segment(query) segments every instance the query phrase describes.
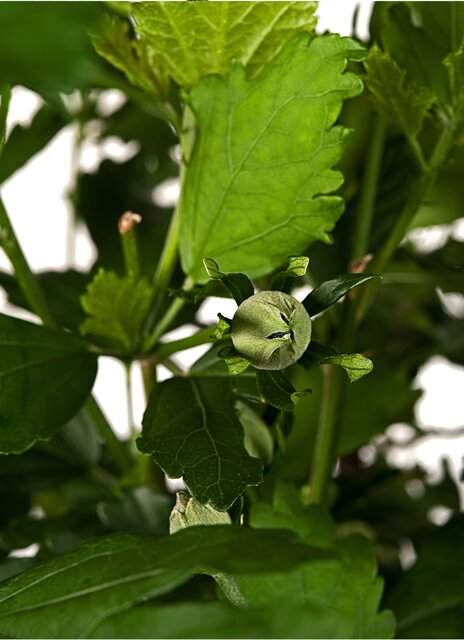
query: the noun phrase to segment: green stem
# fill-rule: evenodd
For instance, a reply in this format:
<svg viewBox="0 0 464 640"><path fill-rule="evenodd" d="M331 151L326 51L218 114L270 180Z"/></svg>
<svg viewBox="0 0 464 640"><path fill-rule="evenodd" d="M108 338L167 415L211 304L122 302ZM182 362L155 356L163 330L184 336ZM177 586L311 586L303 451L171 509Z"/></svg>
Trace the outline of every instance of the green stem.
<svg viewBox="0 0 464 640"><path fill-rule="evenodd" d="M11 87L8 85L4 85L0 87L0 95L1 99L0 106L0 154L2 151L5 143L6 135L6 126L9 107L10 102L11 98Z"/></svg>
<svg viewBox="0 0 464 640"><path fill-rule="evenodd" d="M130 212L126 212L119 220L118 225L126 272L129 277L138 278L140 275L140 263L137 236L137 226L142 220L141 215Z"/></svg>
<svg viewBox="0 0 464 640"><path fill-rule="evenodd" d="M132 363L128 361L125 365L125 378L126 386L127 408L127 413L128 427L131 438L134 434L134 421L133 402L133 398L131 378Z"/></svg>
<svg viewBox="0 0 464 640"><path fill-rule="evenodd" d="M107 419L98 403L93 396L90 396L85 405L85 409L107 446L113 460L120 473L125 473L131 466L131 462L127 451L123 443L117 437L113 431Z"/></svg>
<svg viewBox="0 0 464 640"><path fill-rule="evenodd" d="M452 123L448 123L445 127L431 157L428 170L421 175L412 189L409 197L391 233L371 264L370 270L379 275L383 274L390 260L409 229L414 218L430 187L446 160L453 145L456 135L456 128ZM366 285L357 303L356 318L357 325L361 321L379 284L378 279L374 279Z"/></svg>
<svg viewBox="0 0 464 640"><path fill-rule="evenodd" d="M156 357L158 362L159 362L175 353L212 342L211 334L215 327L208 327L201 330L191 336L170 342L160 344L156 349Z"/></svg>
<svg viewBox="0 0 464 640"><path fill-rule="evenodd" d="M144 346L144 352L150 352L155 347L160 337L166 332L185 303L185 300L179 298L175 298L161 319L156 325L154 330L147 340ZM190 286L190 281L186 281L188 286Z"/></svg>
<svg viewBox="0 0 464 640"><path fill-rule="evenodd" d="M0 244L13 266L15 274L21 289L29 303L31 308L41 319L45 325L52 327L58 327L52 316L37 280L29 266L16 236L3 202L0 197Z"/></svg>
<svg viewBox="0 0 464 640"><path fill-rule="evenodd" d="M381 168L385 142L386 130L386 125L383 119L379 116L375 116L370 144L366 158L362 188L360 194L353 240L351 259L354 260L360 258L366 254L368 250L371 228L375 210L375 201Z"/></svg>
<svg viewBox="0 0 464 640"><path fill-rule="evenodd" d="M341 371L334 367L329 369L324 378L323 394L317 435L310 478L310 501L314 503L324 503L328 484L330 480L341 420L346 389L346 382ZM452 123L447 124L435 148L427 168L417 181L390 235L371 265L370 269L373 273L382 274L407 231L430 186L446 160L455 139L456 131ZM370 221L367 225L366 220L372 220L379 175L379 167L373 168L368 164L365 171L357 218L356 240L353 247L353 257L358 257L366 252L369 240ZM353 300L347 299L344 305L343 327L339 342L341 352L351 352L354 347L356 330L376 289L377 283L372 281L364 287L362 294ZM383 154L374 152L380 141L374 135L370 144L374 147L373 156L379 165Z"/></svg>
<svg viewBox="0 0 464 640"><path fill-rule="evenodd" d="M324 380L322 398L312 467L311 471L309 503L324 504L326 496L327 487L331 477L338 431L339 417L338 408L345 388L342 370L338 367L323 368Z"/></svg>

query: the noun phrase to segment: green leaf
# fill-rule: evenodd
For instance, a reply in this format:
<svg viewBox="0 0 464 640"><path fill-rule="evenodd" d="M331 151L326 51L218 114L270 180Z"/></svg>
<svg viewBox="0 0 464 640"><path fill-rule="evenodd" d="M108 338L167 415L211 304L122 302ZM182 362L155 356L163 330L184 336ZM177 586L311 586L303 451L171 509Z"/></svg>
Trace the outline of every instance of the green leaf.
<svg viewBox="0 0 464 640"><path fill-rule="evenodd" d="M100 269L92 282L88 285L87 292L81 299L82 307L89 317L81 325L80 330L83 335L90 336L103 345L119 348L128 353L133 353L141 347L142 332L152 300L152 291L145 279L136 279L129 276L122 278L113 273Z"/></svg>
<svg viewBox="0 0 464 640"><path fill-rule="evenodd" d="M71 419L84 403L92 388L96 374L97 365L96 356L90 353L83 342L69 333L53 330L0 314L0 387L1 393L0 416L0 453L19 453L30 447L38 440L49 439L59 427Z"/></svg>
<svg viewBox="0 0 464 640"><path fill-rule="evenodd" d="M89 274L71 270L60 272L50 271L35 274L51 312L53 318L62 326L77 333L79 325L86 319L78 298L84 293L91 278ZM10 303L33 312L29 302L25 297L15 277L0 271L0 286L4 288Z"/></svg>
<svg viewBox="0 0 464 640"><path fill-rule="evenodd" d="M245 402L238 400L235 405L236 412L244 430L244 445L248 453L253 457L260 459L264 466L270 465L272 461L274 452L274 442L269 427L259 415Z"/></svg>
<svg viewBox="0 0 464 640"><path fill-rule="evenodd" d="M343 202L339 196L327 196L342 184L342 175L331 168L340 160L350 132L340 126L334 126L344 100L360 93L362 82L351 73L343 74L348 58L361 58L365 50L352 40L335 36L322 36L311 41L306 34L299 34L290 41L275 60L254 81L247 81L241 65L235 64L227 80L213 75L203 79L190 93L188 101L196 116L199 131L181 194L180 256L184 272L198 282L204 281L202 257L212 254L226 272L246 270L251 278L270 273L290 255L301 252L314 240L330 241L329 233L343 211Z"/></svg>
<svg viewBox="0 0 464 640"><path fill-rule="evenodd" d="M294 411L295 406L299 399L311 392L310 388L298 393L285 376L280 371L260 370L256 372L259 391L263 399L275 408L286 411Z"/></svg>
<svg viewBox="0 0 464 640"><path fill-rule="evenodd" d="M319 607L293 607L285 602L276 607L267 607L240 609L221 602L184 602L159 606L144 605L109 617L94 630L91 637L98 638L319 638L347 638L348 630L344 622L333 612L322 611Z"/></svg>
<svg viewBox="0 0 464 640"><path fill-rule="evenodd" d="M227 337L230 333L232 321L224 316L220 313L218 313L219 320L217 325L210 337L214 340L220 341Z"/></svg>
<svg viewBox="0 0 464 640"><path fill-rule="evenodd" d="M288 260L288 266L285 271L277 273L272 280L271 289L281 291L285 293L290 293L293 283L294 278L305 276L309 262L309 258L305 256L290 256Z"/></svg>
<svg viewBox="0 0 464 640"><path fill-rule="evenodd" d="M371 360L359 354L339 354L331 348L313 341L298 362L302 366L308 370L316 366L324 364L331 364L341 366L347 373L350 382L355 382L372 371L373 365Z"/></svg>
<svg viewBox="0 0 464 640"><path fill-rule="evenodd" d="M386 604L393 609L398 620L398 630L401 638L461 638L464 628L464 549L462 543L464 532L464 518L461 513L442 527L436 527L417 546L417 563L398 580L386 599Z"/></svg>
<svg viewBox="0 0 464 640"><path fill-rule="evenodd" d="M273 507L259 503L252 506L250 520L252 526L270 528L282 526L283 522L297 532L301 538L309 543L326 548L336 548L340 555L338 560L322 563L313 562L285 573L271 572L262 576L242 576L235 578L242 593L251 606L268 606L273 603L277 608L283 601L301 607L318 605L322 610L322 617L334 614L345 622L344 638L392 638L394 633L394 621L390 611L378 612L383 589L383 580L377 576L377 567L373 547L367 539L357 535L347 536L337 543L335 527L326 513L318 506L305 507L298 501L295 489L284 485L278 485Z"/></svg>
<svg viewBox="0 0 464 640"><path fill-rule="evenodd" d="M229 346L221 349L217 354L219 358L223 360L227 366L229 375L232 376L236 376L240 375L246 371L250 365L250 361L245 357L239 354L233 346Z"/></svg>
<svg viewBox="0 0 464 640"><path fill-rule="evenodd" d="M173 503L172 498L164 494L158 493L147 487L142 486L131 489L112 499L98 504L97 509L98 516L105 527L111 531L124 531L130 533L134 533L154 535L168 534L168 522Z"/></svg>
<svg viewBox="0 0 464 640"><path fill-rule="evenodd" d="M188 88L196 85L203 76L214 74L225 75L230 71L232 60L239 60L251 76L257 75L262 68L277 55L286 42L298 31L313 32L316 22L314 12L317 6L315 2L259 2L224 3L220 5L211 5L207 3L180 3L175 5L167 2L146 2L132 5L131 10L135 19L137 31L141 36L150 57L155 59L165 73L169 74L179 86Z"/></svg>
<svg viewBox="0 0 464 640"><path fill-rule="evenodd" d="M284 531L261 531L226 525L187 528L171 536L158 539L119 534L90 541L51 561L40 565L4 583L0 589L0 634L17 637L90 637L97 626L107 617L135 605L144 599L155 597L170 591L190 578L194 572L258 573L268 569L285 571L303 562L330 558L332 553L304 545L295 540L294 535Z"/></svg>
<svg viewBox="0 0 464 640"><path fill-rule="evenodd" d="M51 105L45 104L38 111L29 125L16 125L12 130L9 136L2 153L2 158L0 166L0 184L4 182L35 155L45 147L64 126L68 123L68 119L64 115L63 111Z"/></svg>
<svg viewBox="0 0 464 640"><path fill-rule="evenodd" d="M242 273L234 273L226 274L221 272L217 263L210 258L204 258L203 263L206 270L210 278L221 280L224 285L230 292L237 303L239 305L246 299L254 295L255 291L253 285L247 276Z"/></svg>
<svg viewBox="0 0 464 640"><path fill-rule="evenodd" d="M235 414L234 401L227 378L194 378L184 379L176 378L159 384L151 396L144 416L142 436L137 440L137 447L144 453L153 455L154 459L170 477L177 478L182 476L191 493L202 503L210 502L217 510L226 510L244 491L248 485L257 485L261 480L262 465L258 460L249 456L245 450L243 429Z"/></svg>
<svg viewBox="0 0 464 640"><path fill-rule="evenodd" d="M135 38L131 38L129 34L131 26L129 21L111 15L93 36L92 41L98 54L125 74L129 82L140 88L158 99L167 95L169 88L169 80L165 75L157 60L149 59L149 55L144 43Z"/></svg>
<svg viewBox="0 0 464 640"><path fill-rule="evenodd" d="M399 127L408 138L416 139L421 130L425 119L437 99L436 94L431 90L406 80L406 71L400 69L388 53L383 53L378 46L374 45L370 51L369 55L364 64L367 74L364 78L365 85L369 89L374 107L382 116Z"/></svg>
<svg viewBox="0 0 464 640"><path fill-rule="evenodd" d="M27 5L13 2L0 3L0 59L2 60L1 81L13 85L20 84L38 91L58 91L69 92L76 88L89 87L102 81L106 76L104 65L93 50L88 33L97 24L103 13L102 5L77 2L69 6L54 2Z"/></svg>
<svg viewBox="0 0 464 640"><path fill-rule="evenodd" d="M316 315L337 302L341 298L354 288L378 276L370 274L349 274L339 276L335 279L324 282L313 290L302 302L311 317Z"/></svg>

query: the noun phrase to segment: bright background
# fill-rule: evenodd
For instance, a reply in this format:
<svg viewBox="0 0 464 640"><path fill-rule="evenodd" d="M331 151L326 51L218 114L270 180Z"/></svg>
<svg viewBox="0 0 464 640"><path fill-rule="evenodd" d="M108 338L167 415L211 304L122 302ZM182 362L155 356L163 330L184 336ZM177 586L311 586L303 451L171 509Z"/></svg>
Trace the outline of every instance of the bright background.
<svg viewBox="0 0 464 640"><path fill-rule="evenodd" d="M67 249L67 240L73 231L70 226L70 206L67 199L78 166L90 172L95 171L103 159L109 158L123 162L138 152L137 141L126 144L116 137L101 144L88 139L77 158L73 152L77 132L75 126L68 126L58 134L46 148L3 185L2 194L25 254L34 270L62 270L72 267L85 270L91 266L96 256L95 249L84 228L78 228L74 255L70 260ZM425 391L416 408L418 425L432 433L411 446L404 445L411 436L411 428L406 425L391 425L387 435L397 443L389 452L389 463L404 467L411 467L420 462L429 472L432 480L440 477L443 457L448 458L454 478L458 479L464 451L464 368L451 363L441 356L434 356L419 372L414 384ZM125 374L122 365L112 358L101 358L95 388L96 395L110 420L121 435L128 433L128 427ZM321 0L318 11L320 31L328 30L350 35L354 6L359 5L356 32L361 38L366 37L372 1ZM28 124L41 104L41 99L35 94L21 87L14 89L8 123L8 131L17 123ZM414 238L424 250L433 250L444 244L450 234L464 238L464 217L451 226L436 227L415 231ZM215 299L205 303L201 310L201 320L216 322L218 310L229 316L236 306L233 302ZM140 424L144 403L140 372L135 366L132 373L132 385L135 422ZM178 183L172 181L154 190L153 197L159 204L172 205L178 194ZM464 318L464 297L457 294L441 295L445 312ZM125 99L119 91L111 90L103 94L100 107L110 112L119 108ZM5 294L0 289L0 311L35 321L33 315L6 304ZM205 351L205 346L185 352L177 362L185 368ZM168 338L175 339L191 334L193 328L187 326L172 332ZM374 446L366 446L360 453L367 464L375 454ZM445 522L447 511L438 509L432 516L438 523ZM12 272L6 257L0 251L0 269ZM456 429L460 435L449 439L449 431L457 435ZM464 491L460 493L464 502Z"/></svg>

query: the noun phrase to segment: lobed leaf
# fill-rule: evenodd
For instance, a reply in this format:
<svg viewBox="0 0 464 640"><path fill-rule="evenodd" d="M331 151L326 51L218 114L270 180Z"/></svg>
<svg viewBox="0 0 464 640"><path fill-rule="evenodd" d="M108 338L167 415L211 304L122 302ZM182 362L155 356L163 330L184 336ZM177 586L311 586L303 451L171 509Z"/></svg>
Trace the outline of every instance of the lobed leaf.
<svg viewBox="0 0 464 640"><path fill-rule="evenodd" d="M182 477L190 492L202 503L210 502L217 510L227 510L248 486L258 484L262 477L262 466L259 460L249 456L244 446L244 434L242 426L235 413L233 396L230 389L228 378L175 378L159 384L151 396L144 415L142 436L136 441L140 451L152 455L161 468L172 478Z"/></svg>
<svg viewBox="0 0 464 640"><path fill-rule="evenodd" d="M82 307L88 316L80 327L80 332L84 335L93 337L104 345L119 348L129 353L136 351L141 345L143 327L152 302L152 291L145 279L137 279L127 276L122 278L113 273L100 269L92 282L88 285L86 294L81 297Z"/></svg>
<svg viewBox="0 0 464 640"><path fill-rule="evenodd" d="M370 93L374 107L383 117L397 125L408 138L415 139L421 131L424 121L437 99L436 94L429 88L419 86L412 81L406 81L406 71L399 68L388 52L382 52L378 46L374 45L370 51L369 55L364 64L367 73L364 77L364 82Z"/></svg>
<svg viewBox="0 0 464 640"><path fill-rule="evenodd" d="M136 28L151 58L155 58L162 69L181 87L189 88L197 84L201 77L212 74L225 75L230 71L232 60L239 60L251 76L256 76L264 66L277 55L286 42L295 32L303 30L312 33L316 24L315 12L316 2L225 2L220 5L212 5L208 3L181 3L174 5L169 2L144 2L131 5L136 24Z"/></svg>
<svg viewBox="0 0 464 640"><path fill-rule="evenodd" d="M31 447L37 440L48 439L82 407L92 388L97 370L97 360L82 341L69 333L54 330L0 314L0 453L19 453Z"/></svg>
<svg viewBox="0 0 464 640"><path fill-rule="evenodd" d="M241 271L244 267L251 278L270 273L285 261L288 255L300 253L314 240L331 241L328 234L343 211L343 203L340 197L327 195L340 187L342 176L331 168L340 160L350 132L335 124L344 100L362 92L361 80L349 72L344 75L347 59L364 56L364 49L352 40L335 36L325 36L311 40L307 34L298 34L285 47L276 59L255 80L247 81L242 66L235 64L227 80L211 75L194 87L187 99L196 117L199 131L186 174L181 199L180 257L184 272L198 282L204 281L202 257L209 254L217 259L225 272Z"/></svg>

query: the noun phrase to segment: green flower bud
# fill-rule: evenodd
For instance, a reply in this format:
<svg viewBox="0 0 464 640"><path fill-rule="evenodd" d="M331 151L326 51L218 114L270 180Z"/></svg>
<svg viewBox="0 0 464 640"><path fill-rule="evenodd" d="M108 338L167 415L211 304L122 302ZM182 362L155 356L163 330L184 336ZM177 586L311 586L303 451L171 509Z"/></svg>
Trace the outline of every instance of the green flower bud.
<svg viewBox="0 0 464 640"><path fill-rule="evenodd" d="M311 337L311 320L303 305L292 296L278 291L264 291L247 298L238 308L233 318L231 335L233 344L236 350L250 361L253 366L258 369L277 370L287 367L293 364L300 358L307 348Z"/></svg>

